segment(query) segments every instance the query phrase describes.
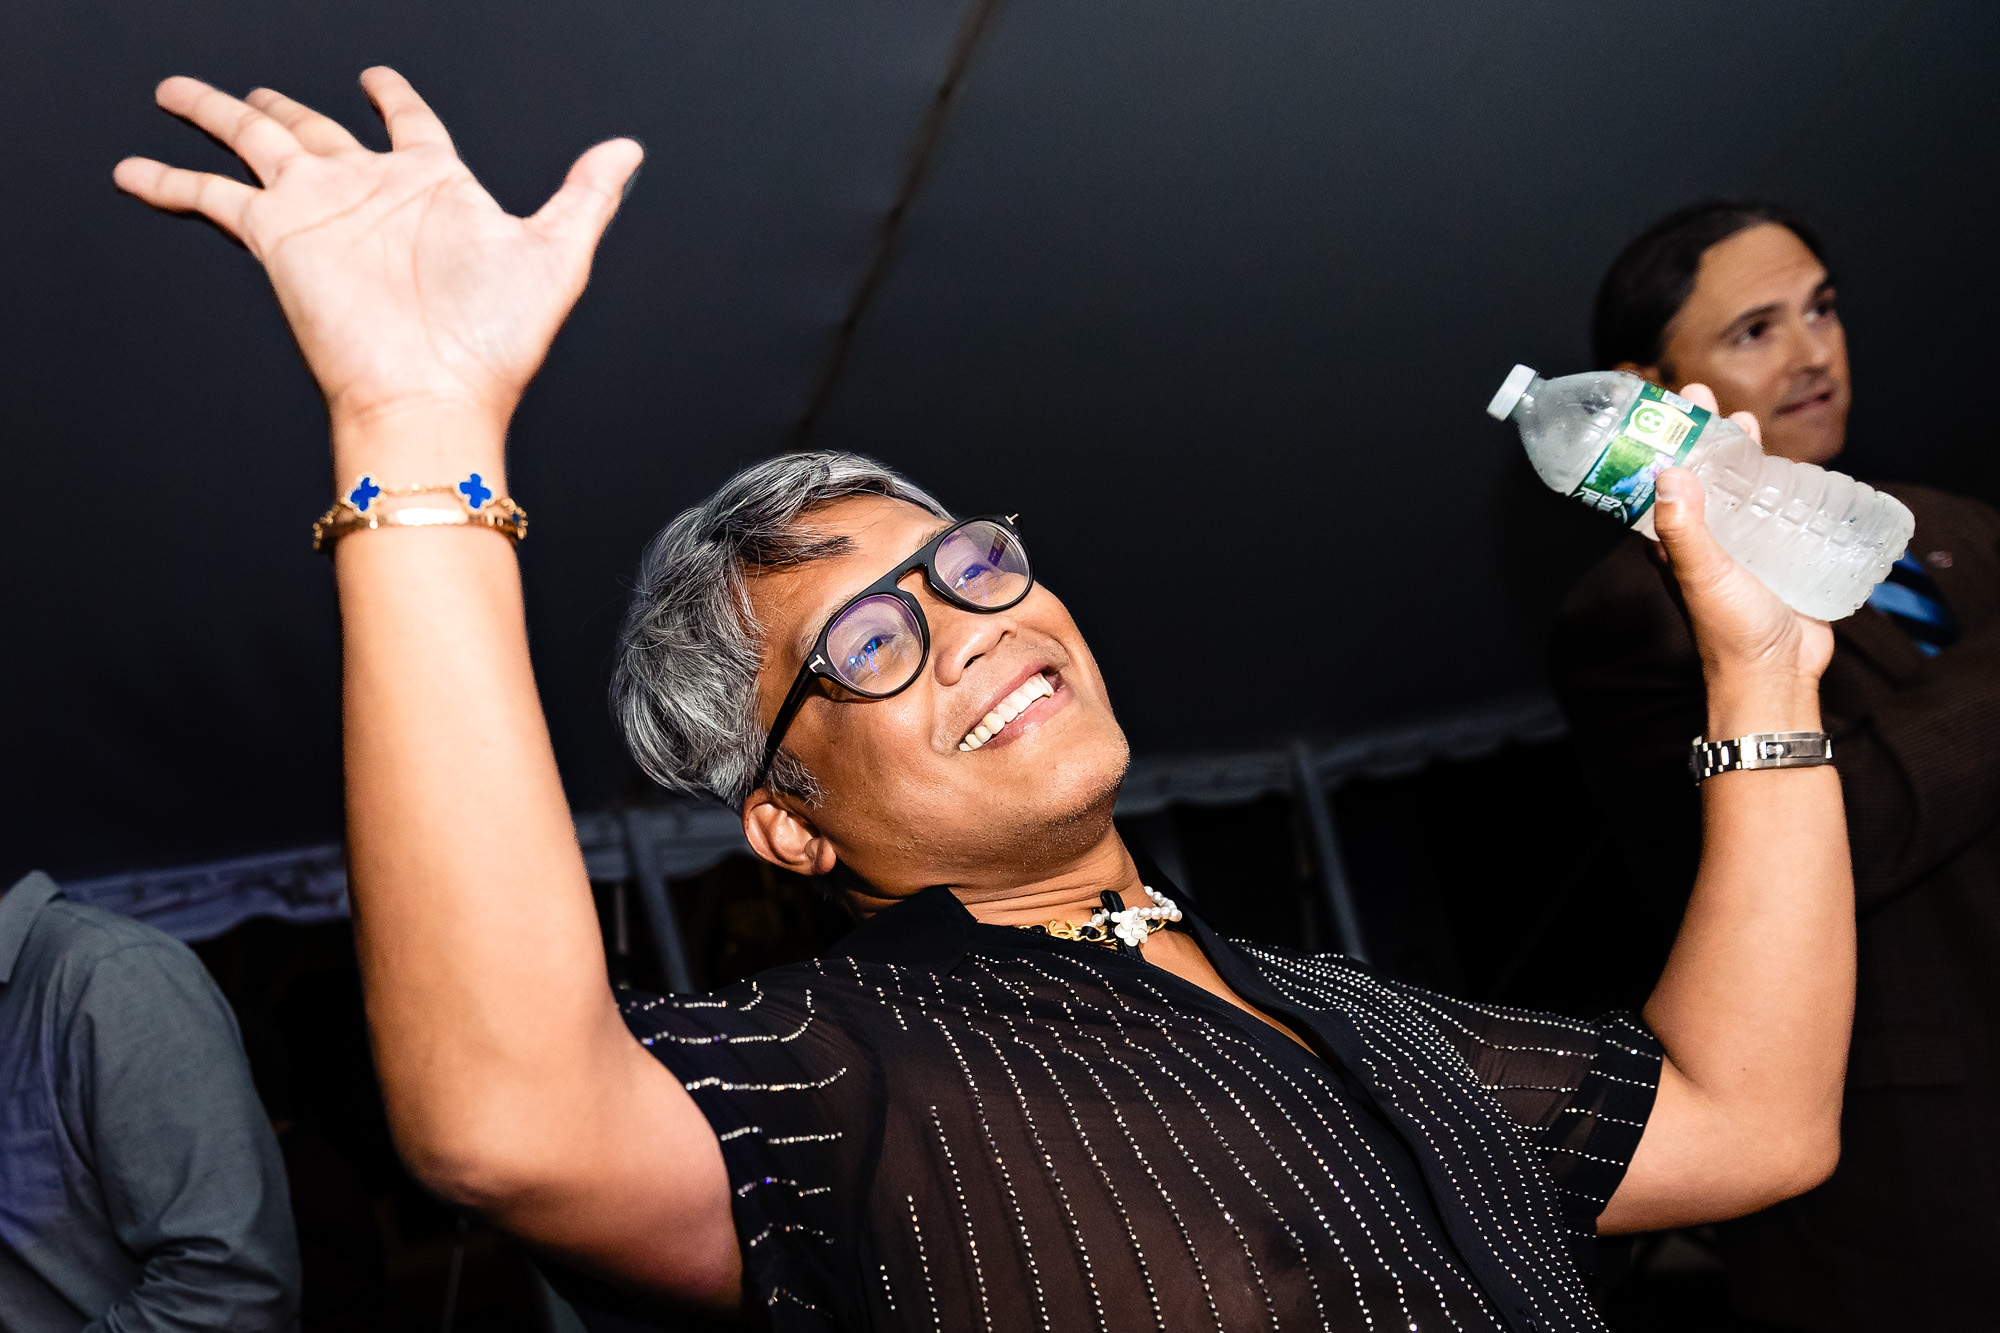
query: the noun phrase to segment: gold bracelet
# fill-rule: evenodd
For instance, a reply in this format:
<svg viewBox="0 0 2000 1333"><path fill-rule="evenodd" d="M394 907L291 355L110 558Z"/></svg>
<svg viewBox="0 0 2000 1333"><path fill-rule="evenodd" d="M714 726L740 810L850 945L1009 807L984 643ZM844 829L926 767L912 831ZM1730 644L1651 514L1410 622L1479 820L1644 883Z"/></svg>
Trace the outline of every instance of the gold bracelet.
<svg viewBox="0 0 2000 1333"><path fill-rule="evenodd" d="M331 555L333 544L352 532L386 527L487 526L517 542L525 538L529 516L511 498L495 495L476 471L458 483L420 484L386 488L378 485L372 476L364 475L313 524L313 548ZM377 504L384 497L398 498L426 494L450 494L459 502L455 509L410 508L379 513Z"/></svg>

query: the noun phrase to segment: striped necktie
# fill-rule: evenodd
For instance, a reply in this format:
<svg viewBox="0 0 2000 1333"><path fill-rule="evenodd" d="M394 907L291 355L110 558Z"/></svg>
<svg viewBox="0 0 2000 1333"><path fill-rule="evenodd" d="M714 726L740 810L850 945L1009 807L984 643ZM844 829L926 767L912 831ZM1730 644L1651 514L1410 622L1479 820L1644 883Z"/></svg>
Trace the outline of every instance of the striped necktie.
<svg viewBox="0 0 2000 1333"><path fill-rule="evenodd" d="M1910 636L1917 649L1928 656L1934 656L1957 641L1960 633L1959 623L1936 584L1913 555L1906 551L1892 567L1885 580L1874 589L1867 603L1902 627Z"/></svg>

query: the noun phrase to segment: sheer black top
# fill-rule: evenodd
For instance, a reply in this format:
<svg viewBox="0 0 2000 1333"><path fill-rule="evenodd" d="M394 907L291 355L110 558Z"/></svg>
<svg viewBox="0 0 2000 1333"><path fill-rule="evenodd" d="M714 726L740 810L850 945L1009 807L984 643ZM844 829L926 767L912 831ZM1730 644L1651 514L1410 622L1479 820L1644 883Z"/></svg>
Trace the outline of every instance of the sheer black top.
<svg viewBox="0 0 2000 1333"><path fill-rule="evenodd" d="M1234 991L1295 1029L1318 1053L1162 969L1105 948L976 922L948 890L935 888L877 915L821 960L777 969L708 997L627 996L627 1023L688 1088L720 1137L750 1278L776 1329L1124 1330L1558 1330L1600 1328L1582 1276L1597 1215L1622 1177L1653 1104L1660 1048L1630 1015L1583 1022L1456 1001L1382 979L1348 960L1224 942L1190 916L1187 925Z"/></svg>

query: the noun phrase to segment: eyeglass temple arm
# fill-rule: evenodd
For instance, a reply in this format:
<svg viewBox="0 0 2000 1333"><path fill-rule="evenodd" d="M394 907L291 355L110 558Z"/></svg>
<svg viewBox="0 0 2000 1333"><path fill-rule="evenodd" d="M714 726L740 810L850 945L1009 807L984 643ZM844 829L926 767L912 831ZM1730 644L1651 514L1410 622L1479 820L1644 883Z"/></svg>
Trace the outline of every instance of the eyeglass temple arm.
<svg viewBox="0 0 2000 1333"><path fill-rule="evenodd" d="M751 790L762 787L773 765L783 739L791 722L801 707L817 676L818 671L826 666L824 658L816 654L800 668L789 692L774 719L760 764L753 779Z"/></svg>

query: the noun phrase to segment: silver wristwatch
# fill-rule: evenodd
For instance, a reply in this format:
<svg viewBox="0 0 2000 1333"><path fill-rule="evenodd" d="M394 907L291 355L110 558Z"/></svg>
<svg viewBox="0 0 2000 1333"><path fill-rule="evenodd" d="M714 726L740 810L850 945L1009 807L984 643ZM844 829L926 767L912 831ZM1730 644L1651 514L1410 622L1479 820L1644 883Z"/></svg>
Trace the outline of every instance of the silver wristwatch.
<svg viewBox="0 0 2000 1333"><path fill-rule="evenodd" d="M1696 783L1728 771L1817 766L1832 763L1831 739L1823 731L1804 732L1757 733L1730 740L1710 742L1697 735L1691 743L1688 766Z"/></svg>

